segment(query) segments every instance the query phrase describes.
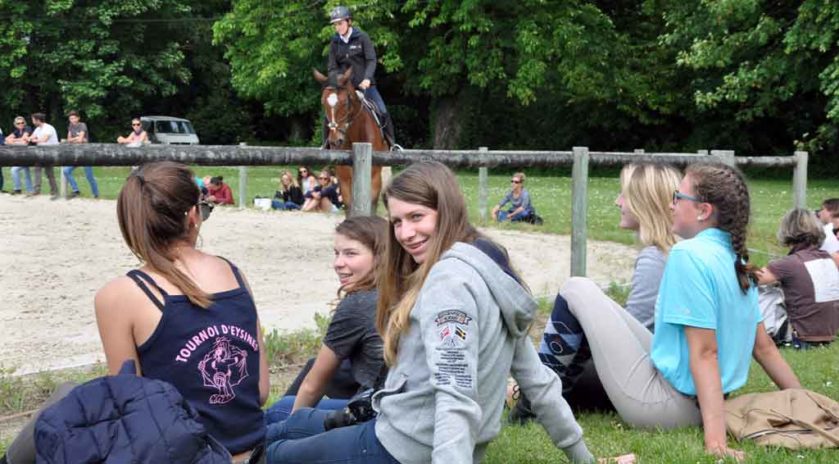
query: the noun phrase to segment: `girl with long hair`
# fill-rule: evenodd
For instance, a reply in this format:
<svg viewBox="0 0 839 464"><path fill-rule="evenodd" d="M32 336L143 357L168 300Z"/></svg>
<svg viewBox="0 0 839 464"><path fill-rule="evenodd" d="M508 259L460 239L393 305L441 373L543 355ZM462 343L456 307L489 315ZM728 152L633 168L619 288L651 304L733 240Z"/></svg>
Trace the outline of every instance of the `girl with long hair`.
<svg viewBox="0 0 839 464"><path fill-rule="evenodd" d="M208 432L226 447L236 462L246 458L264 443L265 427L261 407L269 394L269 378L262 334L253 297L241 271L226 259L207 254L196 248L199 231L212 209L200 199L201 194L191 171L182 164L164 161L146 164L133 171L120 192L117 202L118 223L126 244L141 262L141 267L106 284L95 296L96 318L110 374L116 374L125 360L134 359L139 375L170 382L198 412Z"/></svg>
<svg viewBox="0 0 839 464"><path fill-rule="evenodd" d="M588 346L601 383L621 418L633 427L672 428L693 425L703 425L706 451L717 456L743 459L743 453L727 446L724 418L724 396L742 387L747 380L751 356L755 359L779 388L800 388L800 383L765 331L758 306L754 275L748 262L746 236L750 210L749 192L744 178L736 168L719 163L689 165L672 199L673 232L685 240L671 246L660 285L654 320L654 334L617 304L603 300L607 304L591 304L593 296L601 292L595 284L584 278L572 278L561 288L552 316L563 324L564 333L553 339L562 355L554 358L560 366L556 371L564 381L573 382L572 366L581 347Z"/></svg>
<svg viewBox="0 0 839 464"><path fill-rule="evenodd" d="M679 171L669 165L650 163L635 163L624 166L620 175L621 189L614 203L620 210L619 227L635 232L642 247L635 261L630 290L625 307L626 313L634 318L649 330L653 332L654 308L668 252L677 241L672 229L672 217L670 213L673 192L677 189L681 178ZM568 326L564 323L565 301L559 296L555 306L555 314L548 320L539 349L539 357L545 365L564 374L563 388L565 397L572 405L604 408L608 409L608 399L590 363L590 351L583 345L573 357L574 362L567 367L559 358L566 356L562 349L562 337L567 336ZM511 420L520 421L532 418L528 398L521 396L511 412ZM617 305L600 289L590 294L581 311L592 305ZM578 382L586 388L574 389Z"/></svg>
<svg viewBox="0 0 839 464"><path fill-rule="evenodd" d="M284 420L295 410L313 407L324 410L340 409L345 406L349 397L361 390L376 387L383 367L382 341L376 329L377 282L387 233L387 221L379 217L358 216L346 219L335 228L333 268L340 281L339 295L341 299L332 317L321 347L315 360L304 369L302 381L294 392L289 392L266 412L266 419L269 424ZM321 399L327 392L329 399Z"/></svg>
<svg viewBox="0 0 839 464"><path fill-rule="evenodd" d="M272 203L272 208L282 210L299 210L305 202L304 194L295 178L288 170L281 172L280 185L280 189L276 191Z"/></svg>
<svg viewBox="0 0 839 464"><path fill-rule="evenodd" d="M594 460L582 437L582 431L562 396L560 380L550 369L542 365L527 335L537 304L511 267L505 250L483 236L469 224L465 201L453 172L438 162L415 163L394 178L383 194L391 226L380 276L377 325L384 342L384 356L390 368L383 388L374 395L373 404L379 415L373 420L304 438L292 432L269 438L268 462L359 462L371 463L480 462L490 441L500 432L507 377L511 373L533 401L533 407L555 445L563 450L573 463L588 463Z"/></svg>

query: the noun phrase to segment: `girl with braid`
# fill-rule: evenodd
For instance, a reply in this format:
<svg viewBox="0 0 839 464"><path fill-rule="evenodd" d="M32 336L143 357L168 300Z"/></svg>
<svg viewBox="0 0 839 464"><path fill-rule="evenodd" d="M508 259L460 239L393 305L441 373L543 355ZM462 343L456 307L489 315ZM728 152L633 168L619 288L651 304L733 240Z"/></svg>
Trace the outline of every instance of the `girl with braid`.
<svg viewBox="0 0 839 464"><path fill-rule="evenodd" d="M701 424L704 429L705 449L709 454L743 460L744 452L727 447L724 417L724 397L746 384L752 355L780 389L800 388L800 383L765 331L758 306L754 274L749 264L746 237L750 208L749 192L742 174L734 168L720 163L689 165L672 202L673 232L685 239L671 247L665 266L654 314L654 334L616 304L593 304L591 296L601 291L594 283L584 278L571 278L560 291L551 317L564 329L556 341L563 355L556 358L566 369L557 369L563 384L572 383L576 353L583 357L588 354L580 345L588 345L599 379L621 418L632 426L650 428L671 428Z"/></svg>

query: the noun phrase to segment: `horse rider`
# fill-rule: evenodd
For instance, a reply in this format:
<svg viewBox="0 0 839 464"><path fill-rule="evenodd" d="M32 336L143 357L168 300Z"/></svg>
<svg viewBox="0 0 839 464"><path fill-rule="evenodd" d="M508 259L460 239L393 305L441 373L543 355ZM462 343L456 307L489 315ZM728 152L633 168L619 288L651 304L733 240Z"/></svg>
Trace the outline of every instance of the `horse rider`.
<svg viewBox="0 0 839 464"><path fill-rule="evenodd" d="M337 6L330 11L330 21L334 26L336 33L331 39L327 69L329 74L335 72L342 73L351 67L353 71L351 79L354 87L364 92L365 98L372 101L377 108L386 142L393 148L401 148L396 145L393 123L382 98L376 87L374 76L377 58L373 44L368 34L352 25L352 14L347 6ZM324 120L323 129L325 147L328 136L328 122Z"/></svg>

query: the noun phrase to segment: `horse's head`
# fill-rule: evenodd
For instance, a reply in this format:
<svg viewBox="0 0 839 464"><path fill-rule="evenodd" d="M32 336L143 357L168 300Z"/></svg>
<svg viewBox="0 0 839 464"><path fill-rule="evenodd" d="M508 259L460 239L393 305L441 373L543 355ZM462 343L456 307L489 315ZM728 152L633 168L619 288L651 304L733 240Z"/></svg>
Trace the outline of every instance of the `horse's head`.
<svg viewBox="0 0 839 464"><path fill-rule="evenodd" d="M352 122L356 99L355 90L350 79L352 72L352 68L348 68L342 75L334 72L327 77L315 70L313 71L315 79L323 85L321 103L328 122L329 131L327 140L329 149L342 149L347 140L347 131Z"/></svg>

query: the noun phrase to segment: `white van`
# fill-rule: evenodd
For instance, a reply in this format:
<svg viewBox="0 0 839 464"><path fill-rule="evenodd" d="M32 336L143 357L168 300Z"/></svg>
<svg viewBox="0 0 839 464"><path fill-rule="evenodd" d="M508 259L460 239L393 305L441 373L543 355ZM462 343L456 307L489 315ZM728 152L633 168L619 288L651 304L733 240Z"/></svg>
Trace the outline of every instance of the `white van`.
<svg viewBox="0 0 839 464"><path fill-rule="evenodd" d="M189 145L195 145L199 144L199 139L190 121L186 119L167 116L143 116L140 118L144 129L147 133L151 143L158 144Z"/></svg>

